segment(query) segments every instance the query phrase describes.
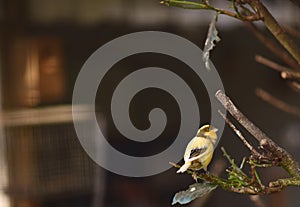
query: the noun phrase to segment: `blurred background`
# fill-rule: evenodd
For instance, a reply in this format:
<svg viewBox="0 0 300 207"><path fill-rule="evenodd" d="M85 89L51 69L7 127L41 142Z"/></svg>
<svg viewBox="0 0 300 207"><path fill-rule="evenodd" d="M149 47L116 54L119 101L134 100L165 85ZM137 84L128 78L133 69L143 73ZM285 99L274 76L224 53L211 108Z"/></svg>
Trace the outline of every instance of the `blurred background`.
<svg viewBox="0 0 300 207"><path fill-rule="evenodd" d="M0 207L15 207L66 206L84 207L88 206L123 207L171 206L173 195L195 181L189 176L176 174L175 168L147 178L133 178L120 176L109 172L96 165L87 155L78 141L72 121L71 102L73 87L80 69L89 56L102 45L115 38L133 32L151 30L170 32L186 38L202 48L213 13L206 11L186 10L162 6L155 0L0 0L0 73L1 77L0 146ZM221 41L211 54L211 58L222 79L226 92L247 116L277 142L291 153L300 161L300 119L276 109L255 97L254 90L259 86L293 105L300 105L300 96L289 88L277 73L255 62L254 55L261 54L276 60L255 38L242 23L221 15L217 24L220 33ZM187 66L175 59L157 54L139 54L125 59L113 66L98 90L96 107L99 121L107 135L109 141L115 148L128 154L139 156L147 156L161 151L169 146L176 136L180 122L178 107L170 95L151 89L144 91L134 98L130 111L133 122L139 129L148 128L147 115L150 109L157 107L163 108L168 116L168 124L163 134L156 140L149 143L133 143L124 138L114 127L109 110L112 93L118 82L129 73L140 68L153 66L167 68L181 75L193 89L199 103L201 114L201 124L208 122L210 117L210 104L201 80L195 79ZM217 189L206 200L204 204L194 202L189 206L255 206L248 196L230 193ZM267 1L272 13L282 23L299 29L299 9L289 1ZM239 162L250 153L227 127L218 146L212 163L225 159L221 155L220 146L224 146L230 154ZM270 206L281 206L294 207L299 205L299 189L291 187L282 192L262 198ZM261 171L262 179L267 181L286 176L284 171L274 168Z"/></svg>

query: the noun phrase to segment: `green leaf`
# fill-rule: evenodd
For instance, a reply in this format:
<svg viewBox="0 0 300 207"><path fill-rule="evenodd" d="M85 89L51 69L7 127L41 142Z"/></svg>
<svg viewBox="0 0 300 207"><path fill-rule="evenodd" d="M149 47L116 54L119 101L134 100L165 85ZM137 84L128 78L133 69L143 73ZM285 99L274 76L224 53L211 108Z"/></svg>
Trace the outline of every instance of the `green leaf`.
<svg viewBox="0 0 300 207"><path fill-rule="evenodd" d="M205 68L206 66L207 70L211 70L210 61L209 63L210 52L214 47L215 46L215 42L219 42L221 40L218 35L218 32L216 28L216 23L218 18L218 14L217 12L211 23L210 24L207 37L206 39L204 48L203 53L203 57L202 57L205 64Z"/></svg>
<svg viewBox="0 0 300 207"><path fill-rule="evenodd" d="M186 204L190 202L199 197L201 197L209 193L218 187L216 186L206 182L202 182L204 183L197 183L190 185L188 189L184 191L179 191L181 192L176 193L173 199L172 204L173 205L177 203L182 204Z"/></svg>

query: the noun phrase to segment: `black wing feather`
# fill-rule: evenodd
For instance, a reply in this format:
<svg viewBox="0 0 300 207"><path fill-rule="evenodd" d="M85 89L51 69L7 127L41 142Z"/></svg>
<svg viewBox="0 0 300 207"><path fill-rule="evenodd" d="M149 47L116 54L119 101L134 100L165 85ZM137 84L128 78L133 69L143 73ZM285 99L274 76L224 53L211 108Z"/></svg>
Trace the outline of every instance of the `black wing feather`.
<svg viewBox="0 0 300 207"><path fill-rule="evenodd" d="M203 147L205 148L196 148L192 150L191 151L189 158L190 159L194 157L196 157L203 153L207 148L208 147Z"/></svg>

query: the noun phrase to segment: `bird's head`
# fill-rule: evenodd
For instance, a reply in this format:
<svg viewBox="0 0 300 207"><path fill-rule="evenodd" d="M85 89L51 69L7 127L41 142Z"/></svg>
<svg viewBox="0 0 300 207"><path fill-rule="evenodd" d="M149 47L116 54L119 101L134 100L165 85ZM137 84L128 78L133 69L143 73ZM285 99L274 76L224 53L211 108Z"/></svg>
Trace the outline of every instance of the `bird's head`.
<svg viewBox="0 0 300 207"><path fill-rule="evenodd" d="M217 133L218 129L212 126L207 124L207 125L202 126L198 131L197 134L198 137L205 137L209 138L214 142L216 142L217 136L216 131Z"/></svg>

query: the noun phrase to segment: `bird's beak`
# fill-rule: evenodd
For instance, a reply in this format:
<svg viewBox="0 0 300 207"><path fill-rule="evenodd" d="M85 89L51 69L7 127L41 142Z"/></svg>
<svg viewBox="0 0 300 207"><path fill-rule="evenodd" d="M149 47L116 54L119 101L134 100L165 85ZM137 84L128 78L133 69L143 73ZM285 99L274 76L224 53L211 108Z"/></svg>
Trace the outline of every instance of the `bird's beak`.
<svg viewBox="0 0 300 207"><path fill-rule="evenodd" d="M218 130L217 128L213 127L211 127L211 130L215 132L219 131Z"/></svg>

